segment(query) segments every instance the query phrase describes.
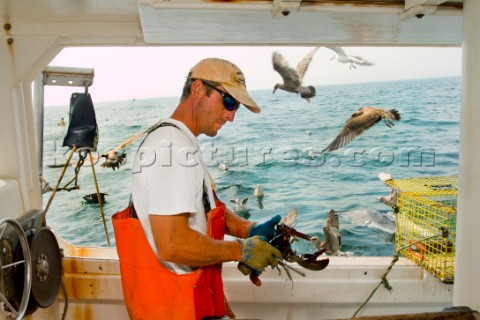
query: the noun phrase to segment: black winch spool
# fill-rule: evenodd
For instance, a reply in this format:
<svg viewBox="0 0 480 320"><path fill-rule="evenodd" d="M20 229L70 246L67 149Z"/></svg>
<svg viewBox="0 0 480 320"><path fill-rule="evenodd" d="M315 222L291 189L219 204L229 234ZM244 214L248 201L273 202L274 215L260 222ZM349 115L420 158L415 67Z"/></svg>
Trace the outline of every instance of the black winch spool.
<svg viewBox="0 0 480 320"><path fill-rule="evenodd" d="M48 227L42 227L29 236L30 249L32 264L32 281L31 290L27 313L31 313L39 307L46 308L53 304L57 297L61 278L61 262L62 256L55 236ZM23 282L23 266L19 266L15 272L18 285L16 289L16 299L20 299L23 293L21 285ZM21 259L22 255L21 250L16 249L16 256Z"/></svg>

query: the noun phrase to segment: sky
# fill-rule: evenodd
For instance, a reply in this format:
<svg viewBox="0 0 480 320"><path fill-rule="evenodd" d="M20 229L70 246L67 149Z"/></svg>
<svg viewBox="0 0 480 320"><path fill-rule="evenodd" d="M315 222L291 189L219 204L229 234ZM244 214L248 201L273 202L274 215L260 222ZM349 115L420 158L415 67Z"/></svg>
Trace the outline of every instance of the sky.
<svg viewBox="0 0 480 320"><path fill-rule="evenodd" d="M273 70L271 59L272 51L279 51L294 69L297 64L313 47L278 47L274 46L252 47L196 47L108 47L64 48L48 66L87 68L94 68L94 79L89 91L94 102L118 101L122 100L152 98L171 96L180 96L183 85L190 68L203 58L213 57L226 59L236 64L244 72L248 90L273 89L275 83L281 82L280 75ZM343 47L346 53L374 62L373 66L359 66L355 69L350 69L348 65L330 59L335 55L332 50L322 47L316 53L303 80L303 84L317 86L339 84L444 77L461 75L461 48L437 47ZM69 105L71 92L81 92L82 88L70 87L47 86L45 90L45 106Z"/></svg>

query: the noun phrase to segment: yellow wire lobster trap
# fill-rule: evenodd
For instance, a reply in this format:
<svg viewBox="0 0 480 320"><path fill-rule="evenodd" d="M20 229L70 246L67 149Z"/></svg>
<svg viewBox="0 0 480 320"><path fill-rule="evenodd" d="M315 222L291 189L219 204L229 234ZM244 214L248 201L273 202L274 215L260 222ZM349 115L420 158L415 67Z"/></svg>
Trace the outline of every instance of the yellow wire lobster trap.
<svg viewBox="0 0 480 320"><path fill-rule="evenodd" d="M396 220L395 249L445 283L453 283L454 277L456 223L458 184L458 176L447 176L443 177L413 178L394 180L388 180L384 182L396 192Z"/></svg>

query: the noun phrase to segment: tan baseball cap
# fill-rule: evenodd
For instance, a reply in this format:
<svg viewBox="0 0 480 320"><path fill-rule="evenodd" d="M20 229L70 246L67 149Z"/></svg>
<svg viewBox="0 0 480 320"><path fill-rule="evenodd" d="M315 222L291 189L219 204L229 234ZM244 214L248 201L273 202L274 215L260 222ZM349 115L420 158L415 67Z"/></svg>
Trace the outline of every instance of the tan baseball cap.
<svg viewBox="0 0 480 320"><path fill-rule="evenodd" d="M207 58L197 63L190 71L189 78L192 78L206 80L217 82L221 84L229 94L251 111L255 113L260 113L261 109L248 94L246 89L245 78L241 70L234 64L226 60L215 58Z"/></svg>

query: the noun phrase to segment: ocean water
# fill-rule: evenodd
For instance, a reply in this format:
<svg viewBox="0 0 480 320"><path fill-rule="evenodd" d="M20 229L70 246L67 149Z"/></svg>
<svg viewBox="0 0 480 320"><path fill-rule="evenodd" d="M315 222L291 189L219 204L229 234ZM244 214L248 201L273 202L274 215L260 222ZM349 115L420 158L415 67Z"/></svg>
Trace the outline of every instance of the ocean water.
<svg viewBox="0 0 480 320"><path fill-rule="evenodd" d="M381 172L389 173L395 178L453 175L458 173L459 131L459 119L461 100L460 77L324 86L316 86L317 96L309 103L294 94L278 91L274 94L269 90L252 91L252 95L262 108L261 114L254 114L243 108L238 111L234 122L226 124L215 138L200 136L200 141L209 170L217 186L219 197L232 209L236 206L230 200L248 197L247 211L238 214L251 220L262 221L276 214L285 215L294 207L299 213L296 228L300 231L323 238L323 226L329 209L338 210L342 237L342 250L358 256L391 256L394 252L394 235L385 225L375 223L375 217L392 214L391 208L377 201L377 197L388 195L391 190L376 176ZM79 171L79 190L59 191L54 198L47 214L47 224L59 235L72 243L80 245L108 246L99 206L85 202L81 196L96 192L91 166L85 165ZM178 102L178 97L96 103L93 95L99 132L98 153L113 148L126 139L146 129L161 118L168 117ZM108 193L103 207L111 245L116 245L110 217L128 204L132 156L142 138L126 148L127 162L116 171L100 167L102 160L96 162L95 169L100 191ZM386 109L397 109L402 117L391 129L380 122L362 134L345 147L329 153L319 154L334 138L351 114L363 106L373 106ZM44 165L43 176L52 187L56 184L62 169L46 167L52 164L64 163L70 149L61 147L67 128L56 125L61 116L68 122L68 100L64 106L45 108ZM252 194L258 183L266 195L260 203ZM62 181L62 186L74 176L74 168L69 166ZM43 194L44 205L48 202L51 192ZM226 163L227 171L220 168L219 163Z"/></svg>

